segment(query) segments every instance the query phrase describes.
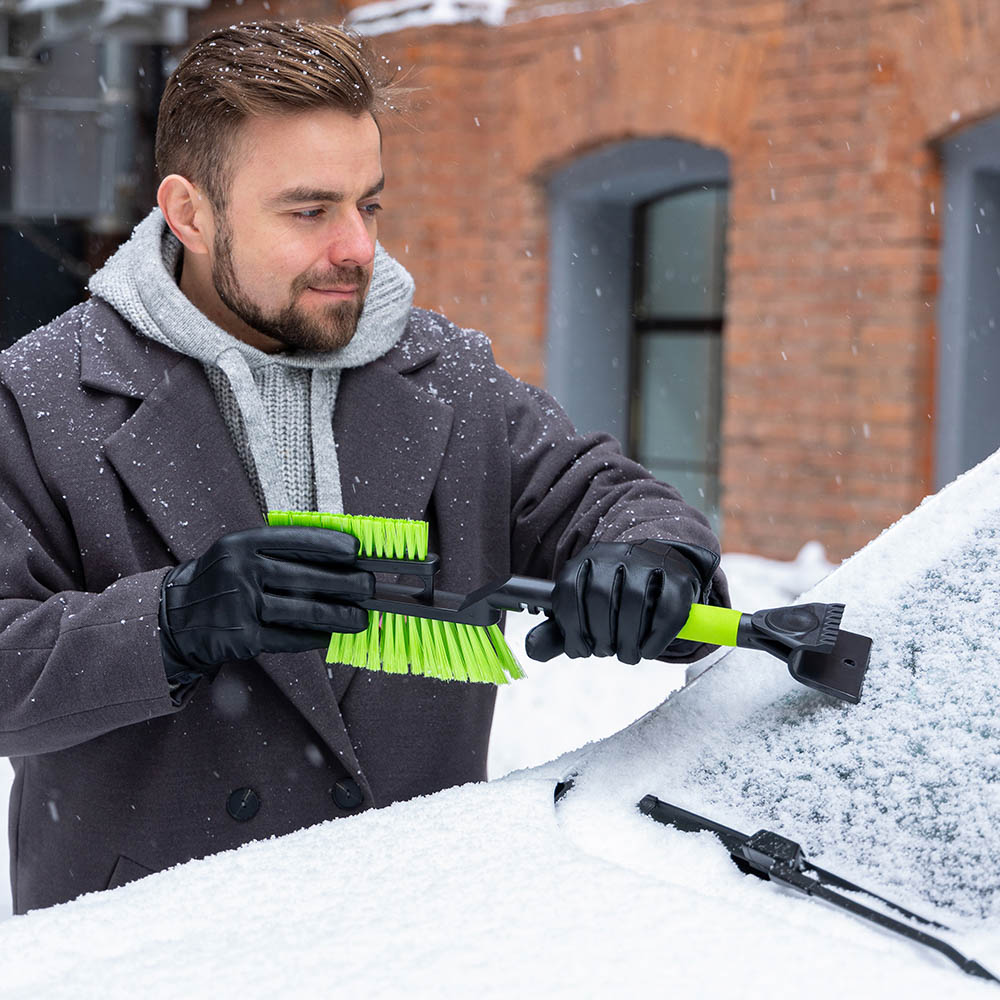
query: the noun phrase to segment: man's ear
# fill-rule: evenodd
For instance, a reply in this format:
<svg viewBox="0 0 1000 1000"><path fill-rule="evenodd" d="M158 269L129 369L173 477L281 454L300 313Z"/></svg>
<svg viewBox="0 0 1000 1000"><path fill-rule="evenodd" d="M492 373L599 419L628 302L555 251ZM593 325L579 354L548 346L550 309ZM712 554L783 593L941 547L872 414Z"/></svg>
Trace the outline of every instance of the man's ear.
<svg viewBox="0 0 1000 1000"><path fill-rule="evenodd" d="M197 254L208 254L214 234L214 218L209 200L201 190L180 174L172 174L162 179L157 192L157 202L170 229L188 251Z"/></svg>

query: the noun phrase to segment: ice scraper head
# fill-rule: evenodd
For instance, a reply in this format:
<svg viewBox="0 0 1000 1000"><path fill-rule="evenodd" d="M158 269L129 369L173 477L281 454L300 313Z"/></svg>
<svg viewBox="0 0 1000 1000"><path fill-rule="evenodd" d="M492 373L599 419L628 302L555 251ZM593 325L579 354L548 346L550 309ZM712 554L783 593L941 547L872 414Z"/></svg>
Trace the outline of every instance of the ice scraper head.
<svg viewBox="0 0 1000 1000"><path fill-rule="evenodd" d="M840 629L831 651L823 652L806 648L796 649L788 655L788 666L791 676L801 683L849 703L857 704L860 700L865 674L868 668L872 638Z"/></svg>
<svg viewBox="0 0 1000 1000"><path fill-rule="evenodd" d="M737 635L737 645L766 651L786 662L792 677L801 683L846 702L855 704L859 701L872 643L870 638L840 629L844 604L813 603L789 607L768 609L740 617Z"/></svg>

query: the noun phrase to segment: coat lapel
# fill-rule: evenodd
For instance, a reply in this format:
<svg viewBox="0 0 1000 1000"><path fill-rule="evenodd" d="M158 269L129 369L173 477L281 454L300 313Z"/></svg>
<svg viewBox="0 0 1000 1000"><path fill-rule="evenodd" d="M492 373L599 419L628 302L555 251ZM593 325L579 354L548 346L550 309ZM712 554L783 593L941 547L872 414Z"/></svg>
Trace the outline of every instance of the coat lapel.
<svg viewBox="0 0 1000 1000"><path fill-rule="evenodd" d="M81 343L81 380L85 385L142 400L132 416L104 442L106 455L141 510L179 562L199 556L219 535L263 524L254 493L200 363L165 346L134 335L108 306L96 299L93 304L104 324L102 338L84 336ZM434 350L417 357L403 358L396 349L383 359L343 372L333 421L345 511L358 514L425 519L452 428L452 408L415 386L407 376L435 358ZM347 767L366 785L338 705L357 671L335 664L329 672L321 650L295 654L264 654L256 660Z"/></svg>
<svg viewBox="0 0 1000 1000"><path fill-rule="evenodd" d="M453 416L452 408L413 384L408 375L434 357L435 353L394 366L395 350L390 356L342 373L334 420L344 506L347 513L398 518L425 519L451 433Z"/></svg>
<svg viewBox="0 0 1000 1000"><path fill-rule="evenodd" d="M249 481L200 364L157 344L148 352L134 335L123 329L115 366L97 362L90 344L82 362L82 381L105 391L117 391L143 400L131 417L104 442L105 454L136 502L179 562L200 556L216 538L225 533L263 525L264 521ZM298 653L263 654L255 659L294 706L298 709L345 767L367 787L339 708L337 684L332 686L322 650ZM104 373L117 371L130 373L127 381ZM136 343L131 353L126 337Z"/></svg>
<svg viewBox="0 0 1000 1000"><path fill-rule="evenodd" d="M130 419L104 442L106 455L140 507L180 562L198 556L220 535L260 525L264 522L250 483L200 364L182 356L145 398Z"/></svg>

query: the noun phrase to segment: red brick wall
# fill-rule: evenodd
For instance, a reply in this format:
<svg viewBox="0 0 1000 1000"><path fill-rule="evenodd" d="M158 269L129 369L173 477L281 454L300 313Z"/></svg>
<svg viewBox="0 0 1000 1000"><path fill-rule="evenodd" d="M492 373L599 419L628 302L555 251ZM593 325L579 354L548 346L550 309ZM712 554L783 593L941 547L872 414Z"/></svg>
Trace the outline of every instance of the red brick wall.
<svg viewBox="0 0 1000 1000"><path fill-rule="evenodd" d="M807 539L822 540L832 558L847 556L912 507L931 489L935 288L940 234L930 203L941 201L941 180L932 141L1000 108L1000 74L995 73L991 41L1000 37L1000 5L967 0L665 0L540 18L543 0L511 8L507 26L457 25L409 29L375 39L383 53L405 67L416 66L424 107L406 124L388 126L385 154L387 184L381 241L414 273L418 302L491 334L498 358L518 375L543 384L547 275L546 177L585 152L632 137L678 137L721 149L729 156L732 182L727 273L722 469L725 549L790 558ZM191 17L192 28L262 16L341 19L330 3L223 4Z"/></svg>

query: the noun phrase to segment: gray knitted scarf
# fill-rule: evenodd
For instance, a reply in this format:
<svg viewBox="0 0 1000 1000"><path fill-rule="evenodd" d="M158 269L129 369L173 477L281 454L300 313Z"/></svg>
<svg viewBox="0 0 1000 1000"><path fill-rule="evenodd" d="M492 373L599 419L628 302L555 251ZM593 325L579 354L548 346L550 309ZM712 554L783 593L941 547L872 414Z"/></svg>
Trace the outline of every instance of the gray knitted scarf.
<svg viewBox="0 0 1000 1000"><path fill-rule="evenodd" d="M411 275L377 243L372 280L354 338L340 350L325 352L295 351L270 355L239 340L208 319L182 294L175 278L182 248L157 207L136 227L131 236L89 281L89 291L107 301L140 333L201 362L254 489L262 511L295 509L343 512L343 503L332 421L341 369L361 366L385 354L398 341L408 321L415 287Z"/></svg>

